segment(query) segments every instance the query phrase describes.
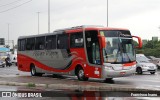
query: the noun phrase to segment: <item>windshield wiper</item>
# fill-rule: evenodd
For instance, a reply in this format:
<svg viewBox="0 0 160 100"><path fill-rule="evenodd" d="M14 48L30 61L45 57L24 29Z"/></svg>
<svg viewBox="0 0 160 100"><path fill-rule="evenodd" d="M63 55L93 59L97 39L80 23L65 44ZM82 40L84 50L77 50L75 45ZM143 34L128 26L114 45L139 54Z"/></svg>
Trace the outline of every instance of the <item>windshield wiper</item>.
<svg viewBox="0 0 160 100"><path fill-rule="evenodd" d="M131 58L129 57L128 53L125 53L129 59L129 62L132 62Z"/></svg>

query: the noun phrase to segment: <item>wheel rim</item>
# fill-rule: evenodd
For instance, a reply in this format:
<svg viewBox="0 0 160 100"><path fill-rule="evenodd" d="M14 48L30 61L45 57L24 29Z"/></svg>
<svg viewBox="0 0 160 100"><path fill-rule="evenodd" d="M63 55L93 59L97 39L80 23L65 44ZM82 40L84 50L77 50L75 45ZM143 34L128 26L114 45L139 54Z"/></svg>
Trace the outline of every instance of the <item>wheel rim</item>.
<svg viewBox="0 0 160 100"><path fill-rule="evenodd" d="M36 68L32 67L32 72L31 70L33 76L34 74L35 76L35 69Z"/></svg>
<svg viewBox="0 0 160 100"><path fill-rule="evenodd" d="M81 79L84 75L84 72L85 71L81 70L79 72L79 76Z"/></svg>

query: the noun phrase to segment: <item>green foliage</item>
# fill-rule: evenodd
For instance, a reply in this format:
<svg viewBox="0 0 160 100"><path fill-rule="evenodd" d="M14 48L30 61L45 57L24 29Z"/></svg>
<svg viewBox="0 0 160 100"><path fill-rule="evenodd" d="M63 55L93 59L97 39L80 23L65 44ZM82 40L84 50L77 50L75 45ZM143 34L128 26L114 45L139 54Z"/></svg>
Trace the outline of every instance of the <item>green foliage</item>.
<svg viewBox="0 0 160 100"><path fill-rule="evenodd" d="M138 49L137 48L136 53L141 53L146 55L147 56L151 56L160 57L160 41L153 41L151 40L146 42L148 43L142 46L144 47L142 49Z"/></svg>

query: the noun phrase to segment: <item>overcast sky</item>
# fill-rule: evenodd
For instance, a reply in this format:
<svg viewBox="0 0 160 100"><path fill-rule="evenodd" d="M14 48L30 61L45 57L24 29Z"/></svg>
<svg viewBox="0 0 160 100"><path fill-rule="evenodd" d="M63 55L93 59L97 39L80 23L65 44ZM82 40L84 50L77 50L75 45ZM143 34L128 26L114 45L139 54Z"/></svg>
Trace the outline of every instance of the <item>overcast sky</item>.
<svg viewBox="0 0 160 100"><path fill-rule="evenodd" d="M14 40L16 41L19 36L28 35L38 34L38 16L37 12L40 12L39 17L40 34L41 33L47 33L48 31L48 0L0 0L0 38L4 38L8 39L8 22L9 24L9 38L10 40ZM133 35L137 35L141 37L143 38L141 39L151 39L152 36L156 36L160 37L160 0L108 0L109 2L109 27L126 28L130 30L132 34ZM50 14L51 12L50 18L51 24L50 28L51 32L55 30L56 29L65 28L74 26L85 25L101 25L106 26L107 24L107 0L50 0Z"/></svg>

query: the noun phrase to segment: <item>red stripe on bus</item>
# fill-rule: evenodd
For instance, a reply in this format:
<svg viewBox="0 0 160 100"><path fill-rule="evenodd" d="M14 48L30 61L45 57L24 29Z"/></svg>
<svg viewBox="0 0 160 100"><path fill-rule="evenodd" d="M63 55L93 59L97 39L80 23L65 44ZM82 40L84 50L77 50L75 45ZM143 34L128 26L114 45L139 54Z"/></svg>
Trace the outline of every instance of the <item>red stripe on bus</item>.
<svg viewBox="0 0 160 100"><path fill-rule="evenodd" d="M125 67L132 66L136 64L136 62L131 62L133 63L128 63L122 65Z"/></svg>

